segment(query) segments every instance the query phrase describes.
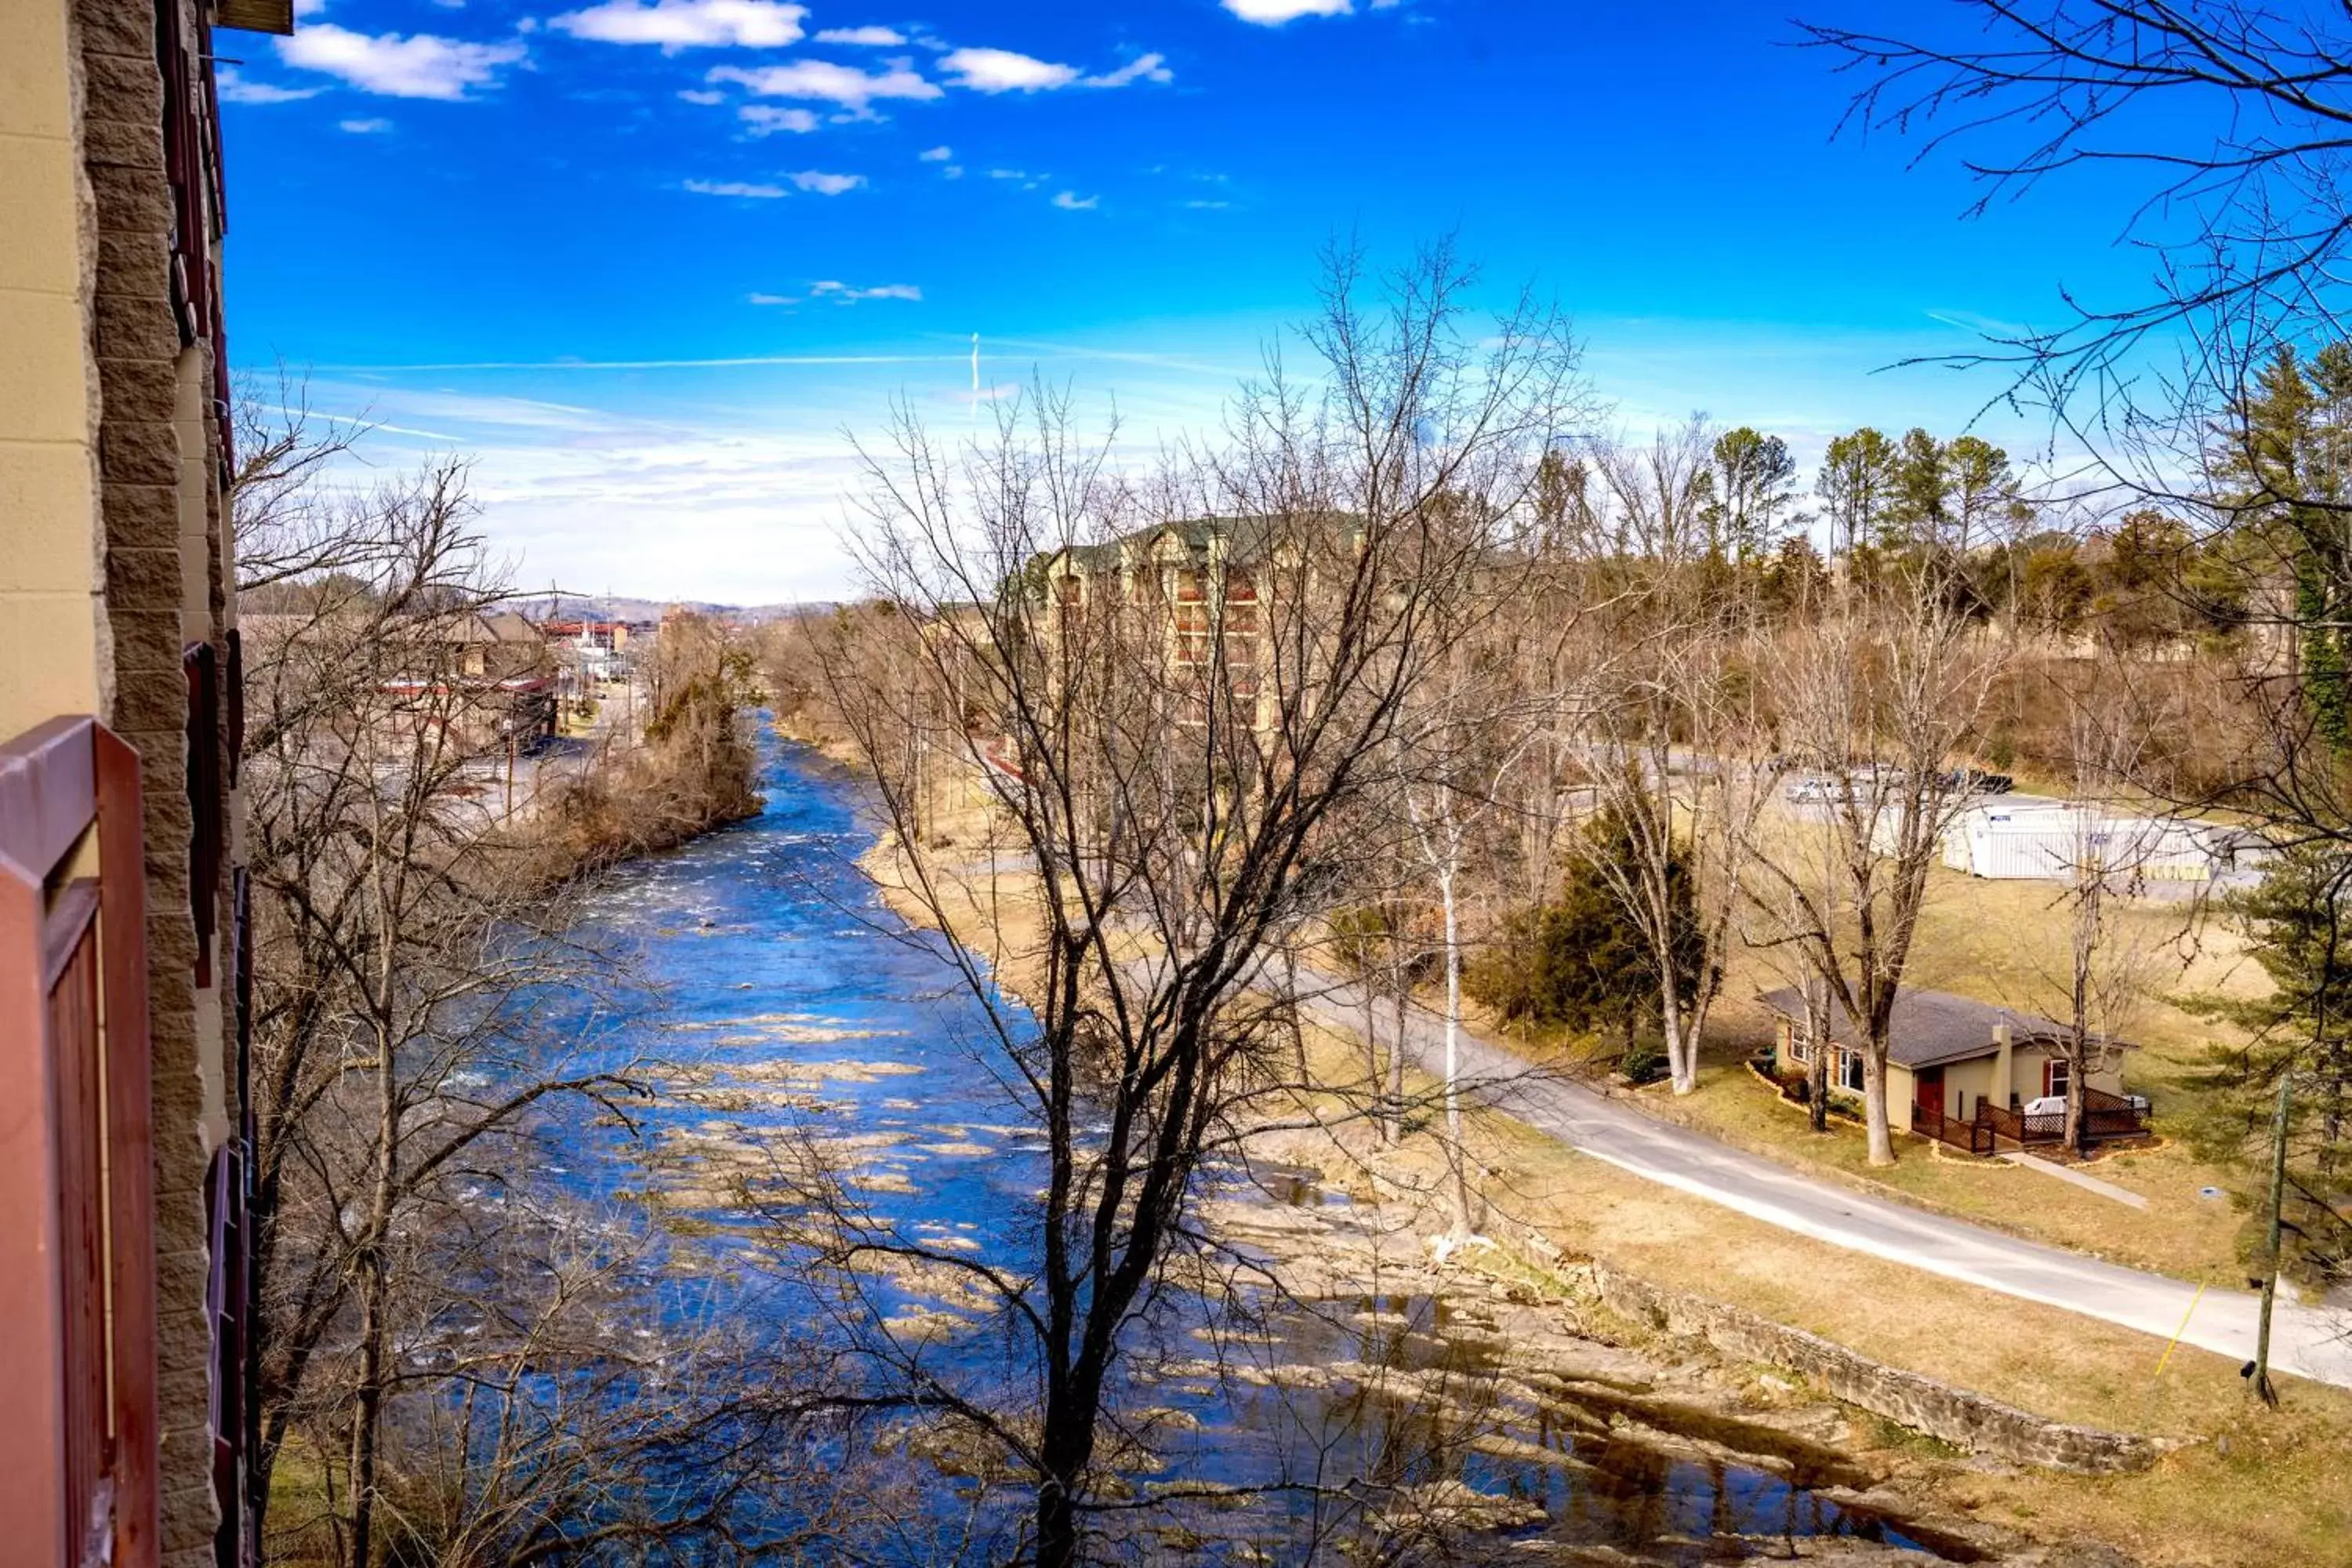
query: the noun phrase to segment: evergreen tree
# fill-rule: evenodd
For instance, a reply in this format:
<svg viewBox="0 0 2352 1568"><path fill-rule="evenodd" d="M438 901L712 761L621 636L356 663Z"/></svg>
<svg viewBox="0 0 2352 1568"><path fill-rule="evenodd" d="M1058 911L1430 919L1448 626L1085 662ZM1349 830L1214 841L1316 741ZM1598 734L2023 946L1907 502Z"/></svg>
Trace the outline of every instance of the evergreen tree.
<svg viewBox="0 0 2352 1568"><path fill-rule="evenodd" d="M1507 919L1501 940L1469 976L1473 993L1511 1020L1553 1025L1581 1032L1620 1036L1630 1056L1640 1026L1659 1006L1659 983L1648 942L1603 874L1591 864L1595 852L1631 866L1636 852L1628 826L1617 812L1602 811L1582 827L1596 850L1569 858L1558 901L1524 910ZM1670 898L1677 918L1675 951L1677 989L1685 1002L1696 998L1706 944L1696 911L1691 866L1686 854L1677 854L1669 870Z"/></svg>
<svg viewBox="0 0 2352 1568"><path fill-rule="evenodd" d="M1897 448L1878 429L1865 427L1831 441L1815 482L1832 525L1831 546L1832 553L1879 542L1897 499Z"/></svg>
<svg viewBox="0 0 2352 1568"><path fill-rule="evenodd" d="M2002 536L2016 537L2030 521L2031 510L2023 499L2021 483L2004 449L1970 434L1953 438L1943 449L1943 463L1948 485L1948 508L1952 546L1964 555L1999 541Z"/></svg>
<svg viewBox="0 0 2352 1568"><path fill-rule="evenodd" d="M1704 512L1711 551L1730 559L1748 563L1771 551L1794 500L1795 460L1782 439L1743 426L1720 435L1711 446L1709 479L1712 492Z"/></svg>
<svg viewBox="0 0 2352 1568"><path fill-rule="evenodd" d="M1933 551L1945 546L1952 534L1948 504L1952 488L1946 447L1924 429L1915 427L1905 435L1894 453L1891 465L1892 496L1879 525L1879 543L1889 551Z"/></svg>
<svg viewBox="0 0 2352 1568"><path fill-rule="evenodd" d="M2241 1200L2252 1213L2242 1250L2262 1263L2269 1219L2264 1191L2273 1155L2273 1120L2283 1078L2291 1079L2282 1268L2319 1283L2352 1275L2352 860L2339 846L2314 845L2286 849L2273 862L2261 886L2232 900L2231 910L2275 989L2258 999L2215 996L2202 999L2200 1010L2236 1024L2249 1035L2244 1045L2216 1045L2209 1052L2197 1081L2209 1101L2192 1134L2206 1155L2245 1172L2249 1179Z"/></svg>
<svg viewBox="0 0 2352 1568"><path fill-rule="evenodd" d="M2305 361L2292 347L2282 347L2249 387L2219 467L2238 487L2231 500L2244 521L2269 548L2262 552L2284 561L2292 575L2294 625L2298 630L2301 689L2316 734L2334 752L2352 748L2352 346L2336 342Z"/></svg>

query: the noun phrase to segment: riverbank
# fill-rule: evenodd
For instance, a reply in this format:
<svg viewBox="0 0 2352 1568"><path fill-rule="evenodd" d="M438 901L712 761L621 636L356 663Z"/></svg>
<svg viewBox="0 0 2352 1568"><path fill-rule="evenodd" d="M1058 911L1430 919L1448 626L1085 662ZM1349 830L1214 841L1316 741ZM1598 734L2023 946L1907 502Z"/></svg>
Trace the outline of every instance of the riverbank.
<svg viewBox="0 0 2352 1568"><path fill-rule="evenodd" d="M2233 1363L2080 1316L1936 1279L1707 1206L1582 1156L1503 1117L1477 1117L1470 1137L1486 1201L1497 1215L1559 1254L1800 1330L1878 1363L2050 1420L2153 1439L2168 1450L2142 1472L2101 1477L2063 1475L1964 1454L1873 1416L1851 1424L1849 1458L1874 1467L1932 1517L1967 1520L2015 1539L2032 1535L2166 1565L2326 1563L2350 1561L2352 1402L2336 1391L2293 1382L2284 1412L2271 1415L2246 1400ZM1018 990L1034 928L1019 872L983 821L970 818L931 836L919 874L901 845L887 839L867 855L866 868L901 916L931 926L943 908L953 928L1004 938L987 955L1003 983ZM1343 1091L1369 1075L1360 1041L1309 1030L1335 1103L1315 1130L1267 1136L1254 1154L1306 1172L1310 1181L1412 1213L1415 1228L1432 1228L1443 1186L1443 1159L1429 1139L1385 1152L1369 1146L1360 1095ZM1502 1268L1522 1289L1551 1291L1556 1309L1596 1322L1573 1289L1507 1248L1465 1259L1465 1269ZM1706 1352L1677 1341L1656 1348L1678 1363ZM1643 1325L1620 1322L1611 1331L1646 1343Z"/></svg>

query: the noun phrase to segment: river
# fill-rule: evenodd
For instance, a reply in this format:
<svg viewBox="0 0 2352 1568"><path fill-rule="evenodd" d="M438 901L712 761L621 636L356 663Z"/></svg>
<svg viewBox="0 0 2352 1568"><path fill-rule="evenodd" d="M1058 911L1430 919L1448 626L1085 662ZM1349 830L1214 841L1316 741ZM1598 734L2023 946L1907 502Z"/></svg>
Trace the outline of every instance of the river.
<svg viewBox="0 0 2352 1568"><path fill-rule="evenodd" d="M779 1146L818 1147L856 1163L850 1189L878 1220L953 1255L1016 1261L1033 1247L1042 1143L990 1053L987 1016L933 933L911 930L882 904L854 865L874 840L853 783L814 751L769 737L761 747L765 809L756 817L611 874L594 890L583 935L635 950L648 990L594 1020L609 1061L669 1061L669 1089L634 1135L605 1124L562 1131L547 1173L574 1194L625 1205L654 1190L677 1256L701 1248L729 1286L725 1307L773 1335L829 1333L801 1288L777 1279L732 1186ZM1544 1547L1609 1546L1673 1564L1785 1551L1791 1538L1827 1536L1910 1546L1904 1530L1822 1495L1801 1464L1745 1462L1539 1392L1540 1378L1491 1378L1503 1355L1496 1321L1411 1294L1281 1312L1224 1348L1227 1373L1211 1364L1203 1311L1179 1306L1150 1327L1155 1352L1124 1392L1147 1443L1132 1456L1130 1483L1260 1485L1313 1476L1318 1488L1270 1491L1244 1509L1190 1512L1129 1528L1124 1553L1138 1560L1290 1562L1343 1515L1364 1535L1412 1499L1471 1500L1462 1517L1515 1561L1546 1561ZM937 1278L903 1273L866 1282L874 1317L934 1351L950 1378L1005 1376L1002 1331L971 1329ZM1316 1225L1349 1223L1345 1197L1294 1183L1279 1198L1312 1209ZM1622 1354L1591 1351L1624 1384ZM968 1500L968 1475L939 1481Z"/></svg>

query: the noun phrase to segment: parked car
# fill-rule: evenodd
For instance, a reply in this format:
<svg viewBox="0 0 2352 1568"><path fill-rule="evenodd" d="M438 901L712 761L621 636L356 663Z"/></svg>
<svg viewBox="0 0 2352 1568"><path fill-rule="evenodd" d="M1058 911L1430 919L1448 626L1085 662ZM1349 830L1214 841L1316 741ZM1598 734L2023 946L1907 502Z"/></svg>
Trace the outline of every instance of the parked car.
<svg viewBox="0 0 2352 1568"><path fill-rule="evenodd" d="M2003 773L1992 773L1969 768L1953 769L1944 776L1947 787L1954 792L1967 795L1998 795L2009 793L2014 789L2013 776Z"/></svg>
<svg viewBox="0 0 2352 1568"><path fill-rule="evenodd" d="M1849 786L1856 799L1865 799L1885 784L1900 782L1900 774L1892 769L1882 769L1874 764L1860 764L1847 773L1803 773L1784 786L1784 797L1790 805L1828 804L1843 798Z"/></svg>

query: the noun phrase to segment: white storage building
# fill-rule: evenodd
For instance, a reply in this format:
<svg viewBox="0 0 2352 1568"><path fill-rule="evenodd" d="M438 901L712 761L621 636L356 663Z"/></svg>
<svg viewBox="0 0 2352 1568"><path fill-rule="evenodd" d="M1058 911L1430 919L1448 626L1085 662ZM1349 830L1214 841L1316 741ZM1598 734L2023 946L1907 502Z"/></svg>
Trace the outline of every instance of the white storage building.
<svg viewBox="0 0 2352 1568"><path fill-rule="evenodd" d="M2255 861L2261 841L2245 829L2178 817L2103 814L2089 806L2036 797L1996 797L1970 803L1958 813L1942 840L1945 865L1985 879L2070 881L2083 869L2096 867L2123 880L2208 882Z"/></svg>

